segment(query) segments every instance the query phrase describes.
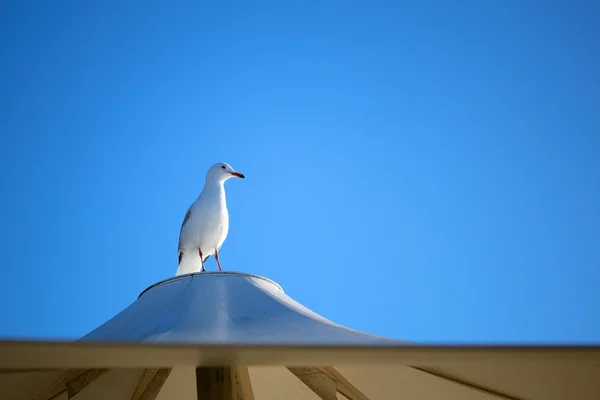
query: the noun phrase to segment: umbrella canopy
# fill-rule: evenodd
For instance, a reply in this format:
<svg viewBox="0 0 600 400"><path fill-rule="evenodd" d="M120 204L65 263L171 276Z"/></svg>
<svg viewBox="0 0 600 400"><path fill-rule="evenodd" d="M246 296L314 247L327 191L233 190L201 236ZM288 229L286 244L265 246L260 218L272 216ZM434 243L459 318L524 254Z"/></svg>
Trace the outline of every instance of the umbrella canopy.
<svg viewBox="0 0 600 400"><path fill-rule="evenodd" d="M408 343L360 332L334 323L313 312L285 294L282 288L272 280L249 274L220 272L181 275L160 282L146 289L133 304L104 324L81 339L83 341L97 341L196 344L238 345L242 344L343 345L399 345Z"/></svg>
<svg viewBox="0 0 600 400"><path fill-rule="evenodd" d="M323 318L286 295L280 286L265 278L250 274L210 272L184 275L162 281L145 290L129 307L76 342L0 341L0 400L97 399L229 399L341 400L426 399L458 400L525 399L600 399L600 349L596 347L474 347L422 346L353 330Z"/></svg>

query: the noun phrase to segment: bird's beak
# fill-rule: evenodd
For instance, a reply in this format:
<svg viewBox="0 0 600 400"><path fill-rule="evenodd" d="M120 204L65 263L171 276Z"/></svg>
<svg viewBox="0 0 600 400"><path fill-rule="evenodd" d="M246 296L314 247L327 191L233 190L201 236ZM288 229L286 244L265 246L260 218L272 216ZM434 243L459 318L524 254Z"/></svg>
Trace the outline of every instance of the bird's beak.
<svg viewBox="0 0 600 400"><path fill-rule="evenodd" d="M242 173L236 172L232 172L231 175L232 175L239 178L245 178L245 177Z"/></svg>

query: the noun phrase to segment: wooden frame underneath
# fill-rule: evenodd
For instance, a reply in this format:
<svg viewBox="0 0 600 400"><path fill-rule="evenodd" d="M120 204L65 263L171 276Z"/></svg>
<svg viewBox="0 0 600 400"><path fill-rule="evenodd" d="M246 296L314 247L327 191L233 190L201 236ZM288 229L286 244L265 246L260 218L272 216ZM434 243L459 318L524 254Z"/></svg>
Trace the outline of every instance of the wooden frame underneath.
<svg viewBox="0 0 600 400"><path fill-rule="evenodd" d="M158 369L145 369L131 398L131 400L154 400L158 395L171 372L171 368L162 368Z"/></svg>
<svg viewBox="0 0 600 400"><path fill-rule="evenodd" d="M335 380L316 368L312 367L288 367L288 370L291 372L323 400L337 400L337 384Z"/></svg>
<svg viewBox="0 0 600 400"><path fill-rule="evenodd" d="M304 383L316 394L323 400L332 400L337 399L336 393L339 392L349 400L369 400L369 398L365 395L355 386L351 383L333 367L286 367L291 372Z"/></svg>
<svg viewBox="0 0 600 400"><path fill-rule="evenodd" d="M198 400L254 400L250 379L247 367L243 366L236 366L232 367L204 367L196 368L196 382L197 396Z"/></svg>
<svg viewBox="0 0 600 400"><path fill-rule="evenodd" d="M254 397L250 378L247 366L238 366L234 367L235 371L236 392L237 400L254 400Z"/></svg>
<svg viewBox="0 0 600 400"><path fill-rule="evenodd" d="M94 368L90 369L77 369L69 370L62 375L50 385L40 392L35 395L32 400L49 400L55 398L63 398L70 399L80 392L87 386L102 375L108 371L108 369L103 369Z"/></svg>

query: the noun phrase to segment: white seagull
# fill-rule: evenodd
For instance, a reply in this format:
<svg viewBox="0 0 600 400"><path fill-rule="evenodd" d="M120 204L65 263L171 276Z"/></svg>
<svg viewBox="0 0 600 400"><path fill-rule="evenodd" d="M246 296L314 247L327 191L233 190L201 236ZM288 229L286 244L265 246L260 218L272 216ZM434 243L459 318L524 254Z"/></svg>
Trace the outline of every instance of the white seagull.
<svg viewBox="0 0 600 400"><path fill-rule="evenodd" d="M205 272L204 262L214 253L219 270L222 271L218 253L227 236L229 227L229 220L224 183L232 177L245 178L243 174L237 172L227 163L220 162L213 165L207 172L204 187L197 199L192 203L185 215L180 231L178 250L179 263L176 275L201 271Z"/></svg>

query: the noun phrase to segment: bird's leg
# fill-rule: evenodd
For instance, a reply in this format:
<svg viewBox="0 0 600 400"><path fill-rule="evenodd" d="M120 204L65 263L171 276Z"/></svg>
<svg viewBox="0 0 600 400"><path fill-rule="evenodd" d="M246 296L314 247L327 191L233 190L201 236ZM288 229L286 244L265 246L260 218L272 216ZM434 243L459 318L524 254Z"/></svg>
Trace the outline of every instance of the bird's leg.
<svg viewBox="0 0 600 400"><path fill-rule="evenodd" d="M206 271L203 260L203 256L202 252L200 248L198 248L199 255L201 262L202 267L201 268L201 272L206 272Z"/></svg>
<svg viewBox="0 0 600 400"><path fill-rule="evenodd" d="M216 248L215 250L215 258L220 272L221 270L222 272L222 269L220 263L218 254L218 250Z"/></svg>

